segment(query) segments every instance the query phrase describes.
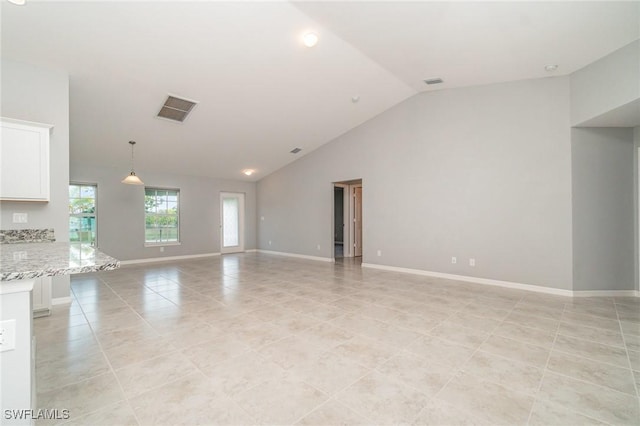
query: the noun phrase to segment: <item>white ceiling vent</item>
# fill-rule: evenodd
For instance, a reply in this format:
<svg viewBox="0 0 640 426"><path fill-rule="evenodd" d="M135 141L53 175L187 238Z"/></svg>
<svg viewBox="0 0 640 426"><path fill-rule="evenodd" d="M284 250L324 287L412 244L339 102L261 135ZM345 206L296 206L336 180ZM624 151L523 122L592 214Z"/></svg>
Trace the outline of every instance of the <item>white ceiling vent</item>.
<svg viewBox="0 0 640 426"><path fill-rule="evenodd" d="M161 118L179 122L184 122L189 114L197 104L197 102L169 95L157 116Z"/></svg>

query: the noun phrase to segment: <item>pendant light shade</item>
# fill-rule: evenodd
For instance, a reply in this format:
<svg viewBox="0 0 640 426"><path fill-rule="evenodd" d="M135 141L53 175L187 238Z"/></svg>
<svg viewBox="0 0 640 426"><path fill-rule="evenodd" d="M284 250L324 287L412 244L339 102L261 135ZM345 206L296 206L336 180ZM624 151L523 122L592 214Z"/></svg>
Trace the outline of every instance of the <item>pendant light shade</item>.
<svg viewBox="0 0 640 426"><path fill-rule="evenodd" d="M144 185L144 181L143 183L138 176L133 171L126 177L121 182L121 183L135 185Z"/></svg>
<svg viewBox="0 0 640 426"><path fill-rule="evenodd" d="M136 174L134 170L134 145L137 143L134 141L128 141L131 146L131 169L130 174L123 179L121 183L125 184L136 185L144 185L144 183Z"/></svg>

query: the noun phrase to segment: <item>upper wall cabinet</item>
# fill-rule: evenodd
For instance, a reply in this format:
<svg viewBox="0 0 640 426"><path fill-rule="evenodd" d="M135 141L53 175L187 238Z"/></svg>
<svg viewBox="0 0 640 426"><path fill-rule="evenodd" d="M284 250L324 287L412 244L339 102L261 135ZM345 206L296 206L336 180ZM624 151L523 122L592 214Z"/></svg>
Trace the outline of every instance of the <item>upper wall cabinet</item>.
<svg viewBox="0 0 640 426"><path fill-rule="evenodd" d="M29 122L5 118L0 118L1 131L0 146L0 200L33 201L49 201L50 186L49 159L50 125Z"/></svg>

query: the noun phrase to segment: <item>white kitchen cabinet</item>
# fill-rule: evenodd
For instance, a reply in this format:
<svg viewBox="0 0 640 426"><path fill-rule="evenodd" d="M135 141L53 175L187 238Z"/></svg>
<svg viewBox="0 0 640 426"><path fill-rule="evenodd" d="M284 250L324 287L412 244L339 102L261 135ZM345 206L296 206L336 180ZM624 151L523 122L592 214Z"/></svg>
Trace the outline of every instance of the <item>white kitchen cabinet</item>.
<svg viewBox="0 0 640 426"><path fill-rule="evenodd" d="M0 118L1 131L0 144L0 200L33 201L49 201L50 185L49 154L50 133L51 125L23 121L5 118Z"/></svg>
<svg viewBox="0 0 640 426"><path fill-rule="evenodd" d="M45 316L49 316L51 314L52 302L52 277L48 276L44 276L39 278L34 279L34 283L32 293L32 306L34 318Z"/></svg>
<svg viewBox="0 0 640 426"><path fill-rule="evenodd" d="M0 321L15 321L14 348L3 347L0 356L1 373L0 378L0 407L2 407L2 425L32 425L36 423L26 416L21 419L13 419L6 417L6 411L13 409L37 409L37 404L35 390L35 361L33 323L31 309L31 291L34 284L32 279L11 281L0 281Z"/></svg>

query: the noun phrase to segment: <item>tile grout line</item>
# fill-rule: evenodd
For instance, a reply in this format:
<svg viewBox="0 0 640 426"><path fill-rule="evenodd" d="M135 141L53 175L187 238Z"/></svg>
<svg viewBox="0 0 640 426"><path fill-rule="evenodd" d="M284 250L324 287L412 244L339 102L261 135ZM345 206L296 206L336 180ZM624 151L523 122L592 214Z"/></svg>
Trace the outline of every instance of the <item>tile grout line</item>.
<svg viewBox="0 0 640 426"><path fill-rule="evenodd" d="M138 425L142 425L138 416L126 395L123 387L121 382L116 373L114 368L105 351L93 327L87 317L86 319L88 324L91 329L95 339L99 346L102 354L108 365L109 365L110 371L117 383L125 402L131 411ZM105 285L121 300L128 306L132 309L124 299L122 299L120 295L107 283L101 280L101 282ZM80 306L86 318L86 314L81 304L80 305ZM97 412L98 410L94 411Z"/></svg>
<svg viewBox="0 0 640 426"><path fill-rule="evenodd" d="M449 379L429 400L429 402L436 399L441 392L462 372L464 367L478 352L484 343L485 343L492 337L494 332L500 326L497 325L488 333L486 338L482 341L474 351L458 368L453 368L454 372ZM516 302L509 312L509 314L514 310L517 305L525 296L522 296L520 300ZM425 405L418 413L413 420L413 423L417 419L426 407ZM463 409L462 410L468 413L469 412ZM470 301L467 305L471 303Z"/></svg>
<svg viewBox="0 0 640 426"><path fill-rule="evenodd" d="M529 425L531 421L531 416L533 415L533 411L538 400L538 396L542 388L545 378L548 367L553 351L557 339L562 317L566 309L566 304L564 304L561 315L556 328L554 338L549 351L545 365L542 369L542 375L539 382L538 387L534 394L534 400L525 424Z"/></svg>
<svg viewBox="0 0 640 426"><path fill-rule="evenodd" d="M592 382L587 380L578 378L559 372L549 370L548 367L549 362L552 353L555 349L555 338L552 347L550 350L549 356L543 372L543 376L540 382L539 388L536 394L541 390L544 379L544 377L548 371L556 375L571 379L571 380L583 383L617 393L627 397L632 395L610 387ZM560 352L564 354L574 356L574 357L586 359L591 361L623 369L623 367L617 366L577 355L558 350ZM571 409L566 410L603 423L608 423L602 420L593 417L593 416ZM553 403L555 402L545 399L541 400ZM556 338L561 335L558 331ZM539 400L540 398L536 395L536 400ZM531 417L532 412L530 414Z"/></svg>
<svg viewBox="0 0 640 426"><path fill-rule="evenodd" d="M101 376L106 376L110 373L115 377L119 387L122 392L123 399L99 408L83 414L79 417L82 418L97 412L109 406L125 401L124 392L110 362L107 357L97 337L93 328L88 320L80 302L78 302L80 308L84 317L99 348L100 353L103 359L109 367L109 372L107 372L96 375L71 383L66 384L62 387L76 385ZM74 294L74 299L78 300L76 299L75 291L71 290ZM105 284L101 279L100 281L103 285ZM140 424L138 420L136 416L136 421ZM61 424L68 423L69 422L65 422ZM71 419L68 421L72 421Z"/></svg>
<svg viewBox="0 0 640 426"><path fill-rule="evenodd" d="M136 397L176 382L182 380L190 375L199 373L201 375L207 380L209 380L208 376L202 371L200 367L193 362L190 358L186 357L196 370L194 373L190 373L171 381L153 387L135 396ZM127 397L121 384L110 363L109 363L121 389L128 405L133 413L136 420L140 426L143 425L140 421L136 412L131 404L130 398ZM114 290L109 286L124 303L128 306L150 327L157 333L162 336L151 324L147 322L145 318L140 315L135 309ZM253 420L255 420L253 416L249 413L227 394L223 392L226 397L237 407L249 417ZM175 352L179 352L181 348L176 348ZM160 294L148 287L147 287L155 293ZM245 353L237 355L236 357L242 356ZM166 299L175 304L172 300ZM144 362L149 360L141 361ZM229 359L236 358L233 357ZM176 304L176 306L180 306Z"/></svg>
<svg viewBox="0 0 640 426"><path fill-rule="evenodd" d="M348 298L353 299L355 294L351 292L347 294L338 293L339 287L335 287L338 285L351 285L352 290L356 286L361 291L366 292L370 290L376 295L375 302L367 302L365 306L355 311L361 316L364 309L366 313L366 306L378 306L395 311L395 308L390 308L391 305L379 305L378 301L385 298L393 299L398 301L398 306L402 306L406 302L407 304L403 310L397 311L403 314L414 315L418 315L413 312L413 307L410 306L408 298L409 294L402 294L401 297L394 297L387 292L378 292L376 289L383 288L385 284L376 275L372 281L370 275L366 277L362 275L357 275L355 274L337 284L333 281L336 279L331 277L323 280L317 277L316 273L324 273L325 271L316 270L306 273L305 284L297 284L292 267L285 270L286 274L282 282L287 283L292 283L293 285L286 287L288 288L284 292L295 298L300 297L319 305L325 306L332 306L332 303L342 298ZM468 359L462 363L462 367L453 370L454 374L440 389L432 398L440 394L445 387L463 370L465 365L480 351L480 347L490 338L493 336L497 336L496 331L499 326L508 322L505 317L500 319L497 325L491 330L483 341L474 351ZM555 327L555 332L552 344L544 367L542 368L543 372L538 389L534 398L534 405L544 381L544 376L549 370L548 368L552 351L556 350L555 345L558 338L561 334L560 331L563 316L562 314ZM298 421L324 406L332 400L344 406L345 404L336 399L336 395L353 384L352 382L332 395L330 392L319 391L329 398L302 416ZM253 263L240 265L238 271L226 276L230 276L236 280L242 279L241 276L245 276L244 280L248 283L258 278L260 274L256 273L247 278L246 274L241 274L241 269L248 266L250 268L260 264L256 262L251 262ZM270 293L265 293L264 297L258 297L258 299L270 306L277 306L281 305L286 306L287 301L277 300L277 296ZM446 317L451 318L457 312L465 312L465 308L471 305L474 301L478 300L478 295L476 297L467 301L466 299L463 307L455 311L456 306L450 305L452 306L447 305L449 310L448 312L453 312ZM328 324L333 327L337 327L342 330L346 330L350 334L363 337L367 339L372 339L366 335L358 333L354 333L335 325L330 319L312 317L321 324ZM365 377L373 371L379 371L378 368L388 362L395 357L397 357L401 351L406 349L395 351L391 357L387 359L381 364L371 369L367 367L369 371L353 383L355 383ZM323 290L319 293L306 293L302 296L288 291L287 290L294 291L316 286L316 285ZM149 325L145 318L140 315L136 309L131 305L116 291L106 283L113 293L131 309L142 318L143 321ZM93 337L97 340L100 350L105 358L106 354L99 340L97 339L95 331L87 319L86 313L84 311L81 306L83 315L92 332ZM390 324L401 329L423 334L422 332L402 325L398 325L394 322L389 322L386 317L382 322L386 324ZM175 283L179 286L192 291L198 294L209 297L209 292L204 291L204 288L194 289L188 286L184 286L179 283ZM517 306L520 306L526 302L528 293L520 297L520 298L510 309L507 317L515 310ZM442 288L438 287L434 290L436 295L447 298L450 297L455 297L455 294L450 294L442 292ZM625 338L623 342L627 360L630 366L630 353L627 347ZM483 318L496 319L489 316L480 315L476 312L469 312L469 314L479 318ZM281 340L292 335L298 335L298 337L303 338L304 332L302 331L296 331L296 332L280 339ZM581 338L582 337L568 336L573 338L603 345L600 342ZM150 291L166 299L166 297L160 292L153 288L149 288ZM243 316L258 309L258 308L245 311L244 310L237 316ZM269 270L272 271L278 269L276 264L269 263ZM608 389L608 387L594 384L587 381L576 379L572 379ZM616 315L618 319L617 325L621 328L621 324L619 318L619 314L616 303ZM565 303L562 310L563 314L570 311L566 303ZM413 289L414 287L414 283L412 282L409 284L402 288ZM589 313L576 312L579 314L589 317L595 317ZM250 290L255 287L251 285L248 289L243 283L242 290ZM170 299L167 299L174 305L181 307L181 304L174 302ZM599 327L593 327L585 325L585 327L592 328L599 330L606 330ZM107 358L111 370L115 375L115 370ZM530 421L533 410L533 406L529 413L528 421ZM187 270L183 271L186 275L190 275L191 268ZM259 286L257 287L270 287L275 288L275 284L273 287L270 282L269 285ZM332 295L337 298L330 301L332 302L327 301L331 296L328 295ZM194 273L192 276L197 279L200 279L198 274ZM348 315L352 311L343 311L343 315ZM239 406L235 400L231 397L231 401L237 406ZM425 406L418 411L418 415L424 411ZM638 397L638 388L636 383L635 392ZM268 321L263 321L267 324L278 325ZM568 354L577 358L582 358L578 355ZM116 375L119 384L122 391L124 390ZM561 373L554 373L562 376L569 377ZM304 383L315 389L315 387L305 382ZM442 324L443 320L438 320L438 324ZM203 266L202 271L208 272ZM595 362L602 363L598 360L592 360ZM362 286L359 283L367 284L368 285ZM397 379L394 375L392 378L397 381ZM350 410L355 411L352 408L347 406ZM610 320L609 318L603 317L603 319ZM366 418L366 416L363 416L356 411L359 415ZM380 319L372 318L375 320L380 321ZM501 309L499 306L494 309ZM601 317L596 315L595 318L599 318ZM251 419L254 416L248 415ZM379 276L385 276L387 275L381 274ZM332 351L332 349L327 349L327 351ZM519 358L517 362L522 362ZM200 369L196 369L202 373L203 373ZM614 391L619 392L615 389L611 389ZM451 342L457 345L457 342ZM409 345L404 345L403 348L404 348ZM170 279L167 275L165 278ZM487 380L488 383L493 381ZM162 272L158 275L162 276ZM216 275L214 273L208 275ZM297 312L302 314L305 312ZM542 317L547 318L543 314ZM155 330L155 326L151 328ZM544 401L544 399L540 399L540 401ZM130 404L129 407L133 410ZM139 421L136 416L136 421ZM346 280L349 282L345 284ZM497 301L501 299L496 298ZM622 333L623 337L624 339L624 333ZM255 352L257 350L252 348ZM619 368L624 368L622 367L616 366ZM633 372L632 368L629 370ZM203 264L201 262L197 264ZM459 326L463 328L465 326ZM369 279L368 284L367 279ZM220 285L224 284L218 283ZM374 338L373 340L377 342Z"/></svg>
<svg viewBox="0 0 640 426"><path fill-rule="evenodd" d="M618 310L617 304L614 298L614 305L618 322L620 328L620 332L623 340L625 352L627 356L627 360L629 368L631 374L631 378L636 392L636 397L640 400L640 390L637 382L635 379L634 371L630 356L628 347L626 341L625 335L622 326Z"/></svg>
<svg viewBox="0 0 640 426"><path fill-rule="evenodd" d="M606 366L621 369L628 369L633 371L633 369L623 366L609 362L600 360L590 357L587 355L568 352L566 350L554 348L554 350L560 353L574 357L590 361L595 363L602 364ZM626 348L614 347L610 346L611 348L625 351L625 354L627 353ZM566 335L558 334L559 337L567 337ZM625 362L628 358L625 356ZM597 342L591 342L594 343L599 343Z"/></svg>
<svg viewBox="0 0 640 426"><path fill-rule="evenodd" d="M346 405L335 398L339 393L345 390L361 380L371 373L374 370L372 369L352 382L345 386L334 392L333 395L318 388L310 384L303 380L300 381L308 386L310 386L329 397L329 398L310 411L301 416L297 419L291 424L297 424L301 420L326 405L329 401L333 400L339 403L369 421L369 418L353 408Z"/></svg>

